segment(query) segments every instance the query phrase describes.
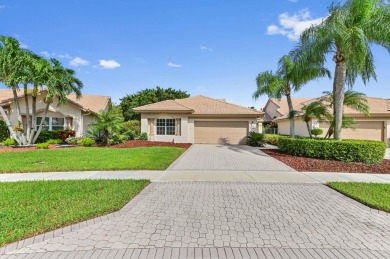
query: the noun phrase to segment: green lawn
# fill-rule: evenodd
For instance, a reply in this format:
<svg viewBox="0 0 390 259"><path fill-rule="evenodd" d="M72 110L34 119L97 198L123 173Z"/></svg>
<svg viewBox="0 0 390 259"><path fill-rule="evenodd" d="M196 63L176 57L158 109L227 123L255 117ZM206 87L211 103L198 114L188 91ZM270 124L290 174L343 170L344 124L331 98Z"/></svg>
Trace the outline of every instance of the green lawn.
<svg viewBox="0 0 390 259"><path fill-rule="evenodd" d="M327 184L328 186L368 206L376 209L385 211L390 213L390 184L365 183L351 182L332 182Z"/></svg>
<svg viewBox="0 0 390 259"><path fill-rule="evenodd" d="M106 170L164 170L182 154L185 150L184 148L168 147L147 147L143 148L72 148L48 150L38 150L22 152L16 152L0 153L0 173L23 172L37 172L60 171L83 171Z"/></svg>
<svg viewBox="0 0 390 259"><path fill-rule="evenodd" d="M150 183L146 180L70 180L68 181L46 181L24 182L16 182L0 183L0 246L12 242L34 235L46 232L63 226L82 221L101 215L115 211L121 208L145 187Z"/></svg>

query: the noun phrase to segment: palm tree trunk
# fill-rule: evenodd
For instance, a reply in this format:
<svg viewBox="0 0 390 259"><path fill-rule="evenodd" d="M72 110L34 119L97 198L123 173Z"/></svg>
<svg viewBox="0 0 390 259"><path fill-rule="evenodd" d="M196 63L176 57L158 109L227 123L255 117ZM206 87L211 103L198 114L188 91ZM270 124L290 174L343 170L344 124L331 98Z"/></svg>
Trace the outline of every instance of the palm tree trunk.
<svg viewBox="0 0 390 259"><path fill-rule="evenodd" d="M31 144L31 138L30 133L31 129L30 124L31 126L30 113L29 108L28 91L27 84L24 84L24 98L25 102L26 118L26 127L25 132L27 140L27 144Z"/></svg>
<svg viewBox="0 0 390 259"><path fill-rule="evenodd" d="M31 126L31 130L30 134L32 139L34 135L36 130L36 103L38 90L38 86L36 85L33 86L32 97L32 107ZM32 141L32 144L36 142L34 141Z"/></svg>
<svg viewBox="0 0 390 259"><path fill-rule="evenodd" d="M12 87L12 90L15 104L17 112L17 115L18 123L22 123L21 109L20 106L18 96L17 94L16 87ZM26 145L26 139L25 132L21 132L21 141L22 145Z"/></svg>
<svg viewBox="0 0 390 259"><path fill-rule="evenodd" d="M293 138L295 137L295 116L292 103L291 96L291 90L289 85L286 86L285 94L286 94L289 111L290 129L290 137Z"/></svg>
<svg viewBox="0 0 390 259"><path fill-rule="evenodd" d="M341 140L342 123L344 98L344 91L346 75L346 65L342 51L338 49L336 54L333 59L336 64L334 80L334 86L333 84L334 90L335 99L334 101L335 119L334 132L334 136L336 140Z"/></svg>
<svg viewBox="0 0 390 259"><path fill-rule="evenodd" d="M312 138L311 130L309 124L309 123L310 122L306 121L305 120L307 128L310 138Z"/></svg>
<svg viewBox="0 0 390 259"><path fill-rule="evenodd" d="M108 130L105 130L105 136L106 146L109 146L109 134Z"/></svg>
<svg viewBox="0 0 390 259"><path fill-rule="evenodd" d="M41 121L38 129L33 139L32 145L33 144L37 141L37 139L39 136L42 130L43 124L45 120L50 104L50 102L47 102L45 109L44 114Z"/></svg>
<svg viewBox="0 0 390 259"><path fill-rule="evenodd" d="M2 117L2 118L6 124L12 138L16 140L19 145L21 145L22 144L20 140L17 136L14 130L13 129L9 119L8 118L2 106L0 104L0 114Z"/></svg>

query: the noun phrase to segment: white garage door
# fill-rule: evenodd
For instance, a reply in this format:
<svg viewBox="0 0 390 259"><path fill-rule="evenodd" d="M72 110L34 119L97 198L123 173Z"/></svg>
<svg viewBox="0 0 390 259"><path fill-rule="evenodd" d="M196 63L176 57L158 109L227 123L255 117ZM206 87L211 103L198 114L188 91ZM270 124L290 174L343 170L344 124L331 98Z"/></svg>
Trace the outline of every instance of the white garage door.
<svg viewBox="0 0 390 259"><path fill-rule="evenodd" d="M233 144L231 145L245 144L248 131L248 121L195 121L195 143L202 144Z"/></svg>

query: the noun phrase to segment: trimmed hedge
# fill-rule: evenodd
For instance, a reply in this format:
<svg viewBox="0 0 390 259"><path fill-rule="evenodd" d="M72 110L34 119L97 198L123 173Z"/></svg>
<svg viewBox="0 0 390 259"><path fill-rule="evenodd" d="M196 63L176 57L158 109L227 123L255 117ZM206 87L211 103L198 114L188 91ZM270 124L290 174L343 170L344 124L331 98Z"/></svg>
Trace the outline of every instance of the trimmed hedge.
<svg viewBox="0 0 390 259"><path fill-rule="evenodd" d="M279 137L278 146L281 151L292 155L331 160L337 160L347 162L360 162L368 164L377 163L381 162L384 158L386 150L386 146L385 142L364 140L345 140L341 141L312 139L304 139L296 138L292 139L287 137Z"/></svg>
<svg viewBox="0 0 390 259"><path fill-rule="evenodd" d="M265 143L273 145L277 145L279 138L283 136L275 134L274 134L264 134L264 139Z"/></svg>

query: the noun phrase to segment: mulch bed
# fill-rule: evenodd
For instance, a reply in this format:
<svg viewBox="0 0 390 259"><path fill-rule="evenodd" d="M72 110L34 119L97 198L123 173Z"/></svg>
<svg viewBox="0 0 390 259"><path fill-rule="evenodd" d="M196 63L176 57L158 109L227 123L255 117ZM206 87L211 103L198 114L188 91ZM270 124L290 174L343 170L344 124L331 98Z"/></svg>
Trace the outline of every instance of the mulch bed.
<svg viewBox="0 0 390 259"><path fill-rule="evenodd" d="M131 140L133 141L128 141L123 143L111 146L113 148L127 148L146 147L160 146L167 147L176 147L188 149L191 145L190 143L181 143L163 142L149 141L135 140Z"/></svg>
<svg viewBox="0 0 390 259"><path fill-rule="evenodd" d="M6 146L1 146L0 149L0 153L3 152L21 152L35 150L39 150L35 147L17 147L17 148ZM55 145L51 145L50 144L49 149L54 149L56 148Z"/></svg>
<svg viewBox="0 0 390 259"><path fill-rule="evenodd" d="M361 163L355 163L353 162L349 163L340 161L328 160L315 159L313 158L299 157L283 153L278 150L262 149L263 152L286 164L291 167L300 172L338 172L361 173L390 174L390 160L384 160L379 164L368 165Z"/></svg>

